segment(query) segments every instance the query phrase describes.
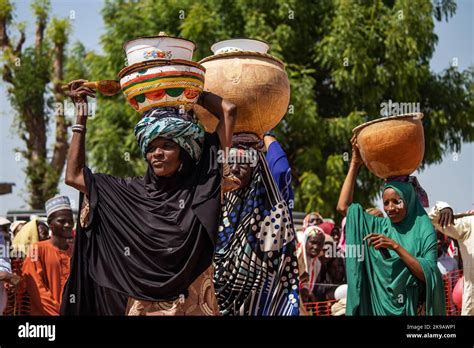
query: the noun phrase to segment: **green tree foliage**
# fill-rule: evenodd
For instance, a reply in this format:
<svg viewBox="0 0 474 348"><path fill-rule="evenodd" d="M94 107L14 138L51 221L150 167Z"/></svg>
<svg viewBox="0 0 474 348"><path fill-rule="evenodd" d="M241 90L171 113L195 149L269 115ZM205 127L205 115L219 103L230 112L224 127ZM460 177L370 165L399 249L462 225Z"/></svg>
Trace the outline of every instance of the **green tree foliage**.
<svg viewBox="0 0 474 348"><path fill-rule="evenodd" d="M277 134L288 155L293 169L297 210L318 210L326 216L334 216L335 206L350 159L350 144L351 130L357 125L381 116L381 103L388 101L419 103L425 115L426 154L423 165L439 162L447 151L459 151L462 141L473 141L473 69L461 72L452 66L439 75L429 70L429 62L438 40L434 32L434 21L452 16L456 8L454 1L404 0L374 0L370 1L326 0L315 1L297 0L204 0L130 1L106 1L103 12L106 31L102 38L104 56L89 55L87 61L92 79L112 79L124 67L125 57L122 46L124 42L141 36L156 35L161 31L193 40L198 47L193 58L198 60L211 54L210 45L220 40L235 37L251 37L269 42L272 48L271 53L285 62L291 85L291 99L288 113L278 127ZM90 122L88 137L88 152L95 169L117 175L142 174L145 166L137 148L132 130L140 116L127 105L122 95L111 98L99 98L96 117ZM355 198L366 206L372 204L381 186L382 182L363 168Z"/></svg>
<svg viewBox="0 0 474 348"><path fill-rule="evenodd" d="M70 122L65 117L62 106L65 99L61 86L64 80L81 76L64 71L64 64L68 64L65 50L71 28L68 20L55 18L49 19L51 8L49 0L35 0L31 2L31 8L35 19L34 42L30 47L24 47L26 27L24 23L12 23L15 7L10 0L0 0L0 49L2 54L0 61L2 79L5 83L9 100L16 113L14 125L25 145L24 149L17 149L26 163L27 188L30 206L35 209L44 209L44 202L56 194L60 178L63 170L68 149L67 129ZM16 40L11 36L15 25L20 35ZM48 149L48 135L55 140L49 141L53 145L52 149ZM50 125L53 125L54 133L50 132Z"/></svg>

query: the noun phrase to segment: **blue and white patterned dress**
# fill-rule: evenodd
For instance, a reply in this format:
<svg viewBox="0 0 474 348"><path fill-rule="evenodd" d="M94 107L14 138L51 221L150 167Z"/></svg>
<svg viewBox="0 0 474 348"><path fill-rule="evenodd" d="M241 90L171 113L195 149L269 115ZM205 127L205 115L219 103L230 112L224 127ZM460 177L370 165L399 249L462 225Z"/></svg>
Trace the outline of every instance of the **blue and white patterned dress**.
<svg viewBox="0 0 474 348"><path fill-rule="evenodd" d="M214 265L215 269L214 282L221 313L225 315L273 315L280 316L299 315L298 266L296 252L296 236L288 207L273 179L263 153L258 153L259 161L253 172L251 183L247 187L225 194L225 198L218 235Z"/></svg>

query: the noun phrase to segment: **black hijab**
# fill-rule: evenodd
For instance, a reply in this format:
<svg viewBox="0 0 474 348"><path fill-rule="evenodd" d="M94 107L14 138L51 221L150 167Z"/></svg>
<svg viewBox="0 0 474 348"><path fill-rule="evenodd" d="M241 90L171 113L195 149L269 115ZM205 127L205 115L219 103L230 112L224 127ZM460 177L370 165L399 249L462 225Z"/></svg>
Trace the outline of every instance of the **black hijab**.
<svg viewBox="0 0 474 348"><path fill-rule="evenodd" d="M82 227L78 224L70 277L65 287L61 311L62 315L101 314L124 314L127 297L150 301L172 300L183 294L192 282L211 265L219 221L221 169L216 159L219 146L218 135L206 134L201 160L196 164L183 148L179 154L183 165L177 173L170 177L156 177L150 166L143 177L119 178L102 174L92 174L89 168L85 168L84 173L88 194L90 209L87 227ZM79 198L81 206L84 198L82 193Z"/></svg>

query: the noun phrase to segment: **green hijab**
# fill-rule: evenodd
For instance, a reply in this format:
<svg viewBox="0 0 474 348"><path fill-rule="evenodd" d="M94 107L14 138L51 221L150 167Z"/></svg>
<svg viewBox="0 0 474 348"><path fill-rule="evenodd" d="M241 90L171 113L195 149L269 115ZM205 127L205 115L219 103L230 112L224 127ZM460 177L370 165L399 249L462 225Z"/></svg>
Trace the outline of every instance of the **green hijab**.
<svg viewBox="0 0 474 348"><path fill-rule="evenodd" d="M346 270L348 287L346 315L416 315L419 302L425 302L426 308L426 315L445 315L444 287L441 275L437 267L437 242L434 228L419 200L412 185L408 183L395 181L385 185L384 189L391 188L396 191L404 202L407 209L407 216L399 223L392 223L389 218L381 218L373 216L365 212L361 205L354 203L348 209L346 224ZM390 258L384 259L380 251L368 246L367 242L362 239L370 233L380 233L386 235L397 242L419 261L425 275L425 282L421 281L414 276L395 251L389 250Z"/></svg>

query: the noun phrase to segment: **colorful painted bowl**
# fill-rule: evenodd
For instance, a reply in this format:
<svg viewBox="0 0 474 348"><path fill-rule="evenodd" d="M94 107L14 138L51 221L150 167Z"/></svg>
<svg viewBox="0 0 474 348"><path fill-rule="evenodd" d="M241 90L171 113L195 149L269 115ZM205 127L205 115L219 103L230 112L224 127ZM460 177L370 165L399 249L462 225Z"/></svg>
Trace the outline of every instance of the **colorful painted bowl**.
<svg viewBox="0 0 474 348"><path fill-rule="evenodd" d="M139 38L129 41L124 44L124 49L127 56L128 66L150 60L162 60L179 59L192 61L193 52L195 48L195 44L191 41L180 38L170 37L163 33L157 36Z"/></svg>
<svg viewBox="0 0 474 348"><path fill-rule="evenodd" d="M145 67L141 70L135 70L121 76L120 82L124 95L132 107L140 113L155 107L174 106L183 106L186 110L190 110L196 102L203 89L205 69L196 63L184 64L175 64L171 63Z"/></svg>
<svg viewBox="0 0 474 348"><path fill-rule="evenodd" d="M353 133L357 135L357 141L361 156L365 164L369 170L378 177L385 179L391 177L398 176L409 175L415 171L423 160L425 147L423 126L421 120L424 117L422 113L386 117L365 123L353 129Z"/></svg>

